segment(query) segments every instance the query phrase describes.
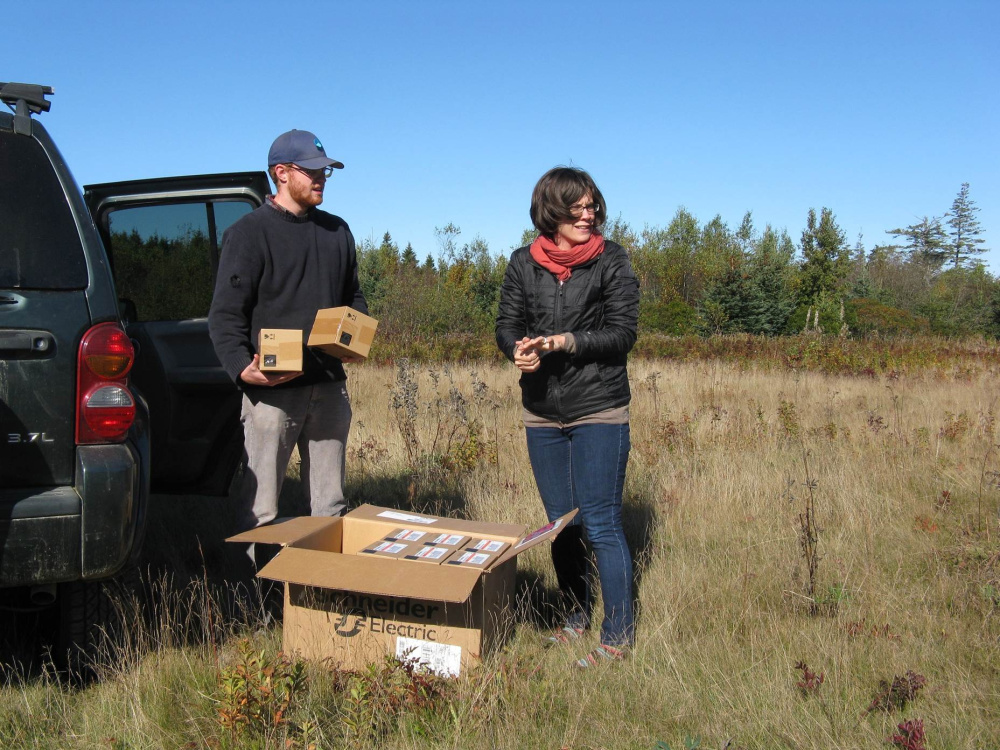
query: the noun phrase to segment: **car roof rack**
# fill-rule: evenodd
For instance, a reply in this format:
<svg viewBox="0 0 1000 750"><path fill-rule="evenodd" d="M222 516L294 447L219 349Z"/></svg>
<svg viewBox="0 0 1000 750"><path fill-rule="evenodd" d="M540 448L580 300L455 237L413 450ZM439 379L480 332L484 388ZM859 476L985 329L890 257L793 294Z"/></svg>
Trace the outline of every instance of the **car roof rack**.
<svg viewBox="0 0 1000 750"><path fill-rule="evenodd" d="M12 83L0 82L0 100L14 111L14 132L21 135L31 135L30 115L49 111L52 103L44 97L55 94L52 87L34 84Z"/></svg>

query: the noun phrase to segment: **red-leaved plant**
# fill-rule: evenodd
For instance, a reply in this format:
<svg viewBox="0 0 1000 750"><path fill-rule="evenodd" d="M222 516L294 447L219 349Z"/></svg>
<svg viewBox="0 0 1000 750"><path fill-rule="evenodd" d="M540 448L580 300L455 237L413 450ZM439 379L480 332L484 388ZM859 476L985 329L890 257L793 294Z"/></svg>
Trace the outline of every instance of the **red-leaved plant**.
<svg viewBox="0 0 1000 750"><path fill-rule="evenodd" d="M803 695L809 695L818 693L820 687L823 683L826 675L822 672L816 673L812 671L804 661L800 661L795 664L795 669L802 671L802 679L796 682L796 686L802 691Z"/></svg>
<svg viewBox="0 0 1000 750"><path fill-rule="evenodd" d="M910 670L903 676L895 676L891 684L884 680L880 681L880 689L866 710L866 714L876 710L880 710L887 713L897 710L903 710L916 696L922 688L926 686L927 679L922 675Z"/></svg>
<svg viewBox="0 0 1000 750"><path fill-rule="evenodd" d="M887 742L902 750L926 750L924 726L922 719L916 719L908 720L897 725L897 730L894 734L887 738Z"/></svg>

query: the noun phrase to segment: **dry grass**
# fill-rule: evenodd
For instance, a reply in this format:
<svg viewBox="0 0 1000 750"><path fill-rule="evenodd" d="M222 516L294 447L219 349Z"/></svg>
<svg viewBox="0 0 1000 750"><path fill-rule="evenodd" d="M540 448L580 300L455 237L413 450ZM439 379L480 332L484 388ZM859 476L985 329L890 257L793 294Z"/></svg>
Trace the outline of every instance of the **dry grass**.
<svg viewBox="0 0 1000 750"><path fill-rule="evenodd" d="M350 713L335 676L315 665L295 718L308 732L284 730L254 739L259 747L306 746L463 747L652 748L662 741L672 748L881 748L903 718L922 718L931 748L1000 748L1000 554L997 476L998 372L987 368L956 374L912 373L892 380L757 370L720 364L649 361L633 363L632 454L626 491L627 532L637 561L639 611L638 644L629 661L583 675L573 670L570 658L588 647L544 650L538 632L550 616L554 578L545 549L531 550L520 561L521 621L510 647L476 674L448 684L444 706L408 713L364 738L344 730ZM354 367L350 374L355 421L349 462L351 503L370 502L484 519L540 524L544 519L526 458L513 368L492 365L399 371L384 367ZM205 608L228 612L219 588L209 580L182 596L161 588L163 627L152 629L131 657L109 667L100 685L69 692L45 676L11 683L0 702L0 744L6 747L252 747L251 738L230 737L215 719L219 675L234 659L236 637L247 634L261 649L277 650L281 632L252 614L205 624ZM902 711L865 713L880 685L910 670L926 677L927 685ZM811 598L799 520L812 489L819 559ZM811 689L798 688L800 660L825 679ZM296 492L294 466L289 491Z"/></svg>

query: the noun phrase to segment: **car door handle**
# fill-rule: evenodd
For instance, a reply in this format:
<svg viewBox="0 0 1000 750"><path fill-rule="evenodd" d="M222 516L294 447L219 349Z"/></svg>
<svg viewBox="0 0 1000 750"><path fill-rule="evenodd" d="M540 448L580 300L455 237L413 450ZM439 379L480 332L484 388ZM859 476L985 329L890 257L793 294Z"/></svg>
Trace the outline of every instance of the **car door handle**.
<svg viewBox="0 0 1000 750"><path fill-rule="evenodd" d="M49 352L53 347L53 336L47 332L27 330L17 331L0 331L0 353L32 353L44 354Z"/></svg>

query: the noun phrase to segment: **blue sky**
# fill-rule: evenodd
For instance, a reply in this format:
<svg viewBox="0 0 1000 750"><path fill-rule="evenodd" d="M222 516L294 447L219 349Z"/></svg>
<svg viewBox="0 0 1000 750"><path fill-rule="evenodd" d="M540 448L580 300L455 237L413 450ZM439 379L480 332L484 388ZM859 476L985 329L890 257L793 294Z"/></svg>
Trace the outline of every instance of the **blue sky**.
<svg viewBox="0 0 1000 750"><path fill-rule="evenodd" d="M55 86L51 113L41 115L81 184L156 176L263 168L272 138L291 127L315 131L331 155L347 165L329 181L324 208L345 217L359 240L390 232L401 247L410 241L420 258L439 249L434 229L451 222L462 228L460 244L480 235L496 253L509 251L528 225L529 194L537 178L551 166L568 163L589 170L603 191L610 212L635 226L666 226L681 205L705 223L718 213L734 229L749 209L759 229L767 222L798 240L809 208L830 207L853 245L861 232L866 247L891 240L884 231L948 211L963 182L968 182L990 252L984 259L1000 274L999 5L995 0L786 2L766 0L683 2L482 2L440 0L369 2L50 2L7 4L4 10L5 52L0 79Z"/></svg>

